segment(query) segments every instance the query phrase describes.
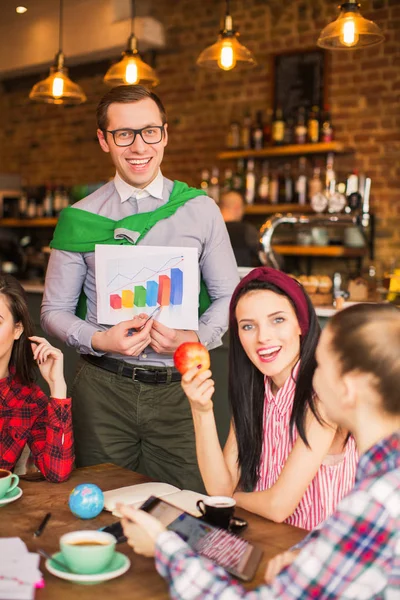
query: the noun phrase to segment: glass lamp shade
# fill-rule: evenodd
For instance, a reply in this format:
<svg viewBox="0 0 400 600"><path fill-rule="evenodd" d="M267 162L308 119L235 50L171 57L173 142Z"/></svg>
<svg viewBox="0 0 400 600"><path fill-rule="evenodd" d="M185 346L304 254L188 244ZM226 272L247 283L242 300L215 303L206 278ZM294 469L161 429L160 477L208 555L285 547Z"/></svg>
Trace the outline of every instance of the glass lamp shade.
<svg viewBox="0 0 400 600"><path fill-rule="evenodd" d="M350 49L371 46L380 43L384 40L384 36L380 28L373 22L364 18L359 12L357 4L350 3L346 3L341 6L341 12L336 20L323 29L316 44L320 47L331 50L340 49Z"/></svg>
<svg viewBox="0 0 400 600"><path fill-rule="evenodd" d="M122 53L122 59L110 67L105 75L104 80L108 85L113 86L128 84L139 84L149 87L154 87L158 85L159 81L154 70L140 58L140 56L136 50L127 50Z"/></svg>
<svg viewBox="0 0 400 600"><path fill-rule="evenodd" d="M52 66L50 69L50 76L34 85L28 97L34 101L54 104L75 105L80 104L86 101L86 96L80 87L72 81L68 76L68 70L66 67Z"/></svg>
<svg viewBox="0 0 400 600"><path fill-rule="evenodd" d="M216 70L220 69L228 71L232 69L237 65L246 68L254 67L256 62L251 52L237 40L238 33L230 32L221 34L217 42L203 50L197 60L198 66Z"/></svg>

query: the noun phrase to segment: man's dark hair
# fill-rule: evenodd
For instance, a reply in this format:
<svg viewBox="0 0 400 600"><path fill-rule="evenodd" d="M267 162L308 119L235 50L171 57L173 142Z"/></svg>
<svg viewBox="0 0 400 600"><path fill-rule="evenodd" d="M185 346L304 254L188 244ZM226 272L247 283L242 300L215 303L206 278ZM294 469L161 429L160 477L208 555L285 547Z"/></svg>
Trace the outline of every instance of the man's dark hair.
<svg viewBox="0 0 400 600"><path fill-rule="evenodd" d="M131 103L140 101L149 98L155 102L159 110L163 125L167 122L167 115L163 104L158 96L143 86L139 85L121 85L113 88L105 94L99 103L96 112L98 128L103 132L107 130L108 124L108 118L107 114L109 106L114 103Z"/></svg>

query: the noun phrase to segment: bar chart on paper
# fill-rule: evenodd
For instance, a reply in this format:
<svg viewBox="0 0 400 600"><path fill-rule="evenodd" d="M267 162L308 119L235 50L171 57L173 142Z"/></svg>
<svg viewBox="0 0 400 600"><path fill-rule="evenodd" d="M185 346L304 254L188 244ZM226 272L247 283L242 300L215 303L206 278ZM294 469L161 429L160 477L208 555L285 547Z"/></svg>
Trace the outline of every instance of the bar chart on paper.
<svg viewBox="0 0 400 600"><path fill-rule="evenodd" d="M109 305L114 310L120 310L124 308L133 308L134 306L138 308L175 305L173 306L181 305L183 300L183 256L177 256L171 258L162 265L159 270L155 271L146 267L141 268L138 272L128 275L121 273L119 268L117 275L113 276L108 285L109 291Z"/></svg>
<svg viewBox="0 0 400 600"><path fill-rule="evenodd" d="M198 252L196 248L141 247L98 245L95 252L97 299L97 317L99 323L114 324L131 319L135 316L144 313L149 315L157 308L161 308L155 319L169 327L187 329L198 329L198 304L199 282Z"/></svg>

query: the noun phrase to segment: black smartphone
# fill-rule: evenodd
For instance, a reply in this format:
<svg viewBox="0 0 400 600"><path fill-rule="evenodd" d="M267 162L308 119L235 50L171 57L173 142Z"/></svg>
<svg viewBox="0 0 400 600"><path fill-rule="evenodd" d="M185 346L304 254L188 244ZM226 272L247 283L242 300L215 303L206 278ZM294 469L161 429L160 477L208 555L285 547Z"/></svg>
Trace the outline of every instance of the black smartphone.
<svg viewBox="0 0 400 600"><path fill-rule="evenodd" d="M251 580L254 576L262 555L262 550L240 537L223 529L216 527L181 510L159 498L151 497L140 507L144 510L159 519L167 529L176 532L194 550L203 556L208 558L225 569L234 576L245 581Z"/></svg>
<svg viewBox="0 0 400 600"><path fill-rule="evenodd" d="M99 529L99 531L105 531L103 532L111 533L116 539L118 545L118 543L122 543L127 541L127 539L123 532L122 526L120 520L109 525Z"/></svg>

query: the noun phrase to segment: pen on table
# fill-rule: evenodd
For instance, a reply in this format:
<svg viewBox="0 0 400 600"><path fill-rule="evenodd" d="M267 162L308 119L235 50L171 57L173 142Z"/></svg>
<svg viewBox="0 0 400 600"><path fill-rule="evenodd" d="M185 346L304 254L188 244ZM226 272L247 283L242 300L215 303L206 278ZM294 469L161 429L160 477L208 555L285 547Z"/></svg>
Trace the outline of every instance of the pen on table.
<svg viewBox="0 0 400 600"><path fill-rule="evenodd" d="M39 537L42 533L48 522L51 516L51 513L47 513L40 524L36 531L33 533L34 537Z"/></svg>
<svg viewBox="0 0 400 600"><path fill-rule="evenodd" d="M158 306L147 318L141 326L137 328L130 328L128 331L127 335L130 336L134 334L132 333L136 333L142 330L146 324L150 319L154 317L154 316L161 308L161 306Z"/></svg>

